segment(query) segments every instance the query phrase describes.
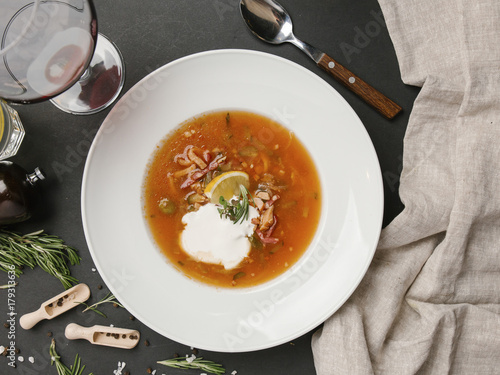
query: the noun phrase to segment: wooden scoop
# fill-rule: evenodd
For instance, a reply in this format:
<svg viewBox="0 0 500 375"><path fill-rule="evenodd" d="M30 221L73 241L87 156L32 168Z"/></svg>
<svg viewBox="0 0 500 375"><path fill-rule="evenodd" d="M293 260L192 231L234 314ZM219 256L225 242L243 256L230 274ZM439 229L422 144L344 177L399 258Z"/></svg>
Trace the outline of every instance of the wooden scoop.
<svg viewBox="0 0 500 375"><path fill-rule="evenodd" d="M30 329L40 321L44 319L50 320L71 309L77 306L79 303L84 302L90 297L90 288L85 284L81 283L52 298L41 304L40 308L34 312L23 315L19 320L21 327L27 330Z"/></svg>
<svg viewBox="0 0 500 375"><path fill-rule="evenodd" d="M140 339L140 333L136 330L105 326L96 325L91 327L83 327L74 323L70 323L65 330L65 337L71 340L78 339L85 339L93 344L113 347L125 349L132 349L137 345Z"/></svg>

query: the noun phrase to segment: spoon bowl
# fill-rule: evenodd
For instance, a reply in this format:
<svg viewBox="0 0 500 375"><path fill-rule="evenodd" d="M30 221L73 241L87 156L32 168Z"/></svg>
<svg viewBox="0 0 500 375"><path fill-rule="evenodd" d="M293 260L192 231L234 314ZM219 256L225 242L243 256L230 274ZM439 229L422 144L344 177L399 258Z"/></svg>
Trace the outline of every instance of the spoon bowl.
<svg viewBox="0 0 500 375"><path fill-rule="evenodd" d="M262 40L274 44L280 44L289 41L290 38L294 38L291 19L289 15L279 3L266 3L259 1L241 1L240 6L240 10L243 18L253 34Z"/></svg>
<svg viewBox="0 0 500 375"><path fill-rule="evenodd" d="M356 94L387 118L391 119L400 112L402 108L377 90L355 75L328 55L309 44L302 41L295 37L293 33L293 26L291 18L288 13L280 4L273 0L240 0L240 11L243 18L248 27L255 36L264 41L273 44L280 44L286 42L292 43L306 54L320 67L329 73L337 80Z"/></svg>

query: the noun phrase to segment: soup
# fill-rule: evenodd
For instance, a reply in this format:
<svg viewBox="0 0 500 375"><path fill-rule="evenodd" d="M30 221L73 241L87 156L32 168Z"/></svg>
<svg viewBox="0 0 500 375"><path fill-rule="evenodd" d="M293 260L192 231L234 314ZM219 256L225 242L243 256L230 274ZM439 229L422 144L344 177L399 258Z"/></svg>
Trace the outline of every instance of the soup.
<svg viewBox="0 0 500 375"><path fill-rule="evenodd" d="M258 114L241 111L220 111L200 115L182 124L162 141L154 153L146 171L143 194L145 218L155 241L161 251L177 269L190 278L219 287L250 287L269 281L289 269L303 254L311 242L319 222L321 203L321 193L319 177L309 153L292 132L274 121Z"/></svg>

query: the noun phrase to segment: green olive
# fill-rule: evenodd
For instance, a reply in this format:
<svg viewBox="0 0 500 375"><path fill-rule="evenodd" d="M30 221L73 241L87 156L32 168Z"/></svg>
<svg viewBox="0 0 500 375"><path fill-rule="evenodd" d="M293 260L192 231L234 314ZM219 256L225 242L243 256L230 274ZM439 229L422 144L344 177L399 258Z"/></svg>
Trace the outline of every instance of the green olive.
<svg viewBox="0 0 500 375"><path fill-rule="evenodd" d="M176 211L176 207L175 203L171 201L166 198L163 198L159 203L159 208L163 214L171 215L175 213Z"/></svg>

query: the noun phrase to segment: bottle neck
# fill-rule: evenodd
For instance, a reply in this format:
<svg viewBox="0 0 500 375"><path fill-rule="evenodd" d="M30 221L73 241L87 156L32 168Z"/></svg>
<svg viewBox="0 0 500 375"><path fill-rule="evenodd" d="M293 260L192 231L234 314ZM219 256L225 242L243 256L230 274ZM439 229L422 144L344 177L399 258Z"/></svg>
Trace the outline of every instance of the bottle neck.
<svg viewBox="0 0 500 375"><path fill-rule="evenodd" d="M36 167L33 173L27 175L27 180L33 185L38 181L44 180L45 178L45 176L41 170L37 167Z"/></svg>

